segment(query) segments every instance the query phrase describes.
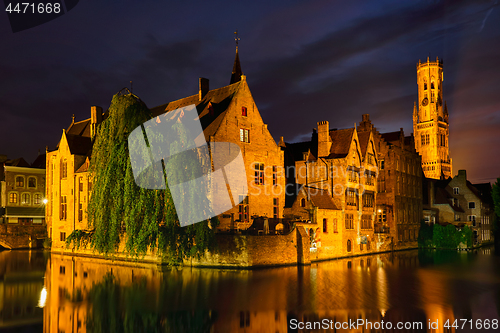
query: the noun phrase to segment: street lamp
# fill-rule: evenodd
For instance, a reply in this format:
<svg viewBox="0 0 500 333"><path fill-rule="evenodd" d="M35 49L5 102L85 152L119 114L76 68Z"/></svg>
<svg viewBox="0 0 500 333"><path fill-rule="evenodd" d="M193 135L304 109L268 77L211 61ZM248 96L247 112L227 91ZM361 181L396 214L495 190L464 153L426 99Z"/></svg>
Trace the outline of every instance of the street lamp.
<svg viewBox="0 0 500 333"><path fill-rule="evenodd" d="M47 204L48 202L48 201L45 197L43 200L43 204Z"/></svg>

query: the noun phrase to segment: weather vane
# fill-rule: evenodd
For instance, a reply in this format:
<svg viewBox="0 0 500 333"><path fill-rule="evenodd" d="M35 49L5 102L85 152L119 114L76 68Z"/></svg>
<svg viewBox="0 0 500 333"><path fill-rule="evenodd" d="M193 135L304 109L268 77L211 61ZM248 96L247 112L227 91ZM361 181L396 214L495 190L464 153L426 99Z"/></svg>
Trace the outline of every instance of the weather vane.
<svg viewBox="0 0 500 333"><path fill-rule="evenodd" d="M240 39L238 36L238 32L237 30L234 32L235 36L236 47L238 47L238 43Z"/></svg>

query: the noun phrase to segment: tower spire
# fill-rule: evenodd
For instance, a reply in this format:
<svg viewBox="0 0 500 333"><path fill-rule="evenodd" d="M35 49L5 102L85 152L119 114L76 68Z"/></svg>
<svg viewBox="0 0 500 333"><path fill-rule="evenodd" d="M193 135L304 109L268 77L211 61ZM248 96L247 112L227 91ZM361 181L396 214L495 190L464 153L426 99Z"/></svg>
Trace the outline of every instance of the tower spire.
<svg viewBox="0 0 500 333"><path fill-rule="evenodd" d="M236 50L235 61L234 61L232 73L230 83L231 84L238 82L241 80L241 75L243 74L240 63L238 51L238 46L240 38L239 39L237 30L234 32L235 36Z"/></svg>

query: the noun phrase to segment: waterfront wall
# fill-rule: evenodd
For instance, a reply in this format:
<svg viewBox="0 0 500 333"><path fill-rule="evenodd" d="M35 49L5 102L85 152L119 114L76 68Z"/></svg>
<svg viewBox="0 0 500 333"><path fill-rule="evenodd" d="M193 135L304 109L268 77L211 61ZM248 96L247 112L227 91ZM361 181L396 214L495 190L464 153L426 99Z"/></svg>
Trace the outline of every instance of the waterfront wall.
<svg viewBox="0 0 500 333"><path fill-rule="evenodd" d="M217 248L210 252L207 251L201 258L193 258L185 261L184 264L194 266L220 266L244 268L270 266L305 264L310 264L310 245L308 236L303 227L296 227L289 234L283 235L229 235L217 234Z"/></svg>
<svg viewBox="0 0 500 333"><path fill-rule="evenodd" d="M309 265L311 262L392 251L418 247L416 243L409 247L402 247L394 244L390 236L371 240L373 245L369 250L365 247L363 251L355 250L354 245L351 252L347 252L339 245L335 247L330 246L321 246L311 250L310 237L303 226L295 226L287 235L252 235L230 234L216 234L217 242L217 247L211 251L206 251L200 258L189 258L182 263L186 266L206 267L251 268L293 265ZM118 260L147 262L162 264L162 259L153 252L149 252L145 256L137 258L126 255L124 249L124 244L120 245L118 252L106 257L89 249L71 249L53 247L52 252L56 253ZM323 241L323 245L327 245L328 242Z"/></svg>
<svg viewBox="0 0 500 333"><path fill-rule="evenodd" d="M18 225L0 224L0 245L6 248L10 249L33 248L42 247L43 240L46 236L46 226L42 225L37 226L33 225L29 226Z"/></svg>

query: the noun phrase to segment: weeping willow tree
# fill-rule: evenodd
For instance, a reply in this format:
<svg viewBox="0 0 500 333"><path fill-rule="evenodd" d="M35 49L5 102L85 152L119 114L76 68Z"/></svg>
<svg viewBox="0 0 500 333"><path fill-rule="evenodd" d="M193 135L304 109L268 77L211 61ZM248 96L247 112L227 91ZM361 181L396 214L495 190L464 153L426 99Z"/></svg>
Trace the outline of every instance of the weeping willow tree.
<svg viewBox="0 0 500 333"><path fill-rule="evenodd" d="M136 183L130 161L128 142L128 136L137 127L152 118L151 112L139 98L131 93L125 94L119 93L113 97L107 118L100 124L93 147L89 171L93 185L88 206L88 231L75 231L67 239L67 245L79 246L85 245L103 254L109 254L117 252L120 242L124 241L126 254L137 256L143 255L149 250L155 251L169 262L176 263L187 257L198 255L215 245L214 232L207 221L181 227L167 182L167 188L154 190L139 187ZM145 177L154 176L145 172Z"/></svg>

